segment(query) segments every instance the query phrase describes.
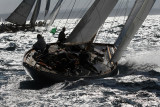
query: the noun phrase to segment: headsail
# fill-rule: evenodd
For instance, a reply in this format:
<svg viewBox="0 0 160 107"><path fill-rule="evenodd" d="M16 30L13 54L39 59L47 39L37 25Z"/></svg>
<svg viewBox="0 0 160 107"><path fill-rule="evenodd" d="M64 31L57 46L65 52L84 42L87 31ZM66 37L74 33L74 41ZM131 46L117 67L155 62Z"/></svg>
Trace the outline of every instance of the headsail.
<svg viewBox="0 0 160 107"><path fill-rule="evenodd" d="M119 0L95 0L95 1L90 8L86 13L79 23L75 28L67 39L66 42L71 43L85 43L90 41L94 36L100 27L104 22L109 15L112 10L118 1Z"/></svg>
<svg viewBox="0 0 160 107"><path fill-rule="evenodd" d="M116 42L115 43L116 48L117 46L117 50L113 56L111 60L111 61L115 62L119 61L124 51L127 47L130 42L134 36L135 34L141 26L145 19L149 13L151 9L152 8L155 1L156 0L136 0L136 1L128 18L125 25L122 30Z"/></svg>
<svg viewBox="0 0 160 107"><path fill-rule="evenodd" d="M6 20L7 21L12 22L12 23L21 25L25 24L28 16L35 2L35 0L23 0L21 3L15 10Z"/></svg>
<svg viewBox="0 0 160 107"><path fill-rule="evenodd" d="M49 17L50 21L48 25L49 26L51 26L53 23L60 9L61 5L63 1L64 0L58 0L57 4L56 5L51 13Z"/></svg>
<svg viewBox="0 0 160 107"><path fill-rule="evenodd" d="M35 25L35 23L37 19L40 9L41 4L41 0L37 0L37 2L33 13L32 17L30 21L31 25Z"/></svg>
<svg viewBox="0 0 160 107"><path fill-rule="evenodd" d="M45 12L45 16L46 16L49 10L50 6L50 0L46 0L46 5Z"/></svg>

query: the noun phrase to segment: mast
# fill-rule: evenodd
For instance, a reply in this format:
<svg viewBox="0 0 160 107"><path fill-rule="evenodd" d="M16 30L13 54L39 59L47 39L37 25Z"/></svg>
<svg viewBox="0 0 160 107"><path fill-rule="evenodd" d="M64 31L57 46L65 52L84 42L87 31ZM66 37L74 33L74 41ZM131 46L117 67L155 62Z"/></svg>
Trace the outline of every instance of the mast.
<svg viewBox="0 0 160 107"><path fill-rule="evenodd" d="M136 1L128 18L125 25L122 30L118 38L115 43L115 45L117 49L111 60L111 62L115 62L119 61L124 51L127 47L130 42L134 36L135 34L141 26L144 21L149 13L155 2L155 0L136 0Z"/></svg>
<svg viewBox="0 0 160 107"><path fill-rule="evenodd" d="M58 0L57 4L56 5L51 13L49 17L50 21L48 25L49 26L51 26L53 24L56 17L60 9L61 5L63 1L64 0Z"/></svg>
<svg viewBox="0 0 160 107"><path fill-rule="evenodd" d="M50 0L46 0L46 5L45 12L45 16L46 16L49 10L50 6Z"/></svg>
<svg viewBox="0 0 160 107"><path fill-rule="evenodd" d="M35 2L35 0L23 0L20 4L6 20L7 21L11 22L12 23L22 25L26 23L27 17L29 16L29 12L30 13L33 6Z"/></svg>
<svg viewBox="0 0 160 107"><path fill-rule="evenodd" d="M33 25L34 26L38 16L40 9L41 4L41 0L37 0L37 2L33 13L32 17L30 21L31 25Z"/></svg>
<svg viewBox="0 0 160 107"><path fill-rule="evenodd" d="M87 43L91 41L91 40L94 36L100 27L105 21L106 19L109 15L112 10L115 6L117 4L118 0L95 0L95 1L89 9L81 20L75 28L71 33L69 37L67 38L66 42L74 44L75 43L79 44L83 43Z"/></svg>

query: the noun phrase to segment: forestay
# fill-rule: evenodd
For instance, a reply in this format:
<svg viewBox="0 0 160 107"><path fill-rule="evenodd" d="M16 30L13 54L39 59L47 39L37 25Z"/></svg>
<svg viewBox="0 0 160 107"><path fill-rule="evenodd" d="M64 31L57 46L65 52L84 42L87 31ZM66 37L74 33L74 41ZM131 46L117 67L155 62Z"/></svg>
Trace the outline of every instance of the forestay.
<svg viewBox="0 0 160 107"><path fill-rule="evenodd" d="M124 51L127 47L130 42L134 36L135 34L141 26L144 21L149 13L155 2L155 0L136 0L136 1L128 18L125 25L122 30L116 42L115 43L116 48L117 46L117 50L113 56L111 60L111 61L115 62L119 61Z"/></svg>
<svg viewBox="0 0 160 107"><path fill-rule="evenodd" d="M75 28L67 39L66 42L74 44L75 43L79 43L77 44L83 43L87 43L87 42L91 41L91 40L94 36L102 24L104 23L106 19L109 15L112 10L115 6L118 1L119 0L95 0L95 1L90 8L86 13L79 23Z"/></svg>
<svg viewBox="0 0 160 107"><path fill-rule="evenodd" d="M27 17L28 17L31 10L35 2L35 0L23 0L21 3L15 10L6 20L7 21L11 22L12 23L22 25L26 23Z"/></svg>
<svg viewBox="0 0 160 107"><path fill-rule="evenodd" d="M63 1L64 0L58 0L57 4L56 5L51 13L49 17L50 21L48 25L49 26L51 26L53 23L60 9L61 5Z"/></svg>
<svg viewBox="0 0 160 107"><path fill-rule="evenodd" d="M35 25L35 23L37 19L40 9L41 4L41 0L37 0L37 2L33 13L32 17L30 21L31 25Z"/></svg>

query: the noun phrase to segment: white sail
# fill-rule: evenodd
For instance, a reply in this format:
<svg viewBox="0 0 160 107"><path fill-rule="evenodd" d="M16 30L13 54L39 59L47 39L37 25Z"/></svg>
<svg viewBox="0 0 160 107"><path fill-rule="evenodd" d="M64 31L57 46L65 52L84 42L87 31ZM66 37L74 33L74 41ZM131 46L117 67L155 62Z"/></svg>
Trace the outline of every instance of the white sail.
<svg viewBox="0 0 160 107"><path fill-rule="evenodd" d="M23 0L21 3L15 10L6 20L6 21L13 22L11 23L22 25L26 23L27 17L28 17L31 10L35 2L35 0Z"/></svg>
<svg viewBox="0 0 160 107"><path fill-rule="evenodd" d="M49 26L51 26L53 23L60 9L61 5L63 1L64 0L58 0L57 4L56 5L51 13L49 17L50 21L48 25Z"/></svg>
<svg viewBox="0 0 160 107"><path fill-rule="evenodd" d="M125 25L122 30L116 42L115 43L116 48L117 46L117 50L113 56L111 60L111 61L115 62L119 61L124 51L127 47L130 42L134 36L135 34L141 26L144 21L149 13L151 9L152 8L155 1L156 0L137 0L135 3L133 8L127 20Z"/></svg>
<svg viewBox="0 0 160 107"><path fill-rule="evenodd" d="M45 12L45 16L46 16L49 10L50 6L50 0L46 0L46 5Z"/></svg>
<svg viewBox="0 0 160 107"><path fill-rule="evenodd" d="M3 18L1 18L1 23L3 23Z"/></svg>
<svg viewBox="0 0 160 107"><path fill-rule="evenodd" d="M106 19L109 15L112 10L115 6L117 4L118 0L95 0L95 1L90 8L86 13L79 23L75 28L67 39L66 42L71 43L85 43L91 41L91 40L94 36L100 27L105 21Z"/></svg>
<svg viewBox="0 0 160 107"><path fill-rule="evenodd" d="M40 9L41 4L41 0L37 0L37 2L33 13L32 17L30 21L31 25L35 25L35 23L37 19Z"/></svg>

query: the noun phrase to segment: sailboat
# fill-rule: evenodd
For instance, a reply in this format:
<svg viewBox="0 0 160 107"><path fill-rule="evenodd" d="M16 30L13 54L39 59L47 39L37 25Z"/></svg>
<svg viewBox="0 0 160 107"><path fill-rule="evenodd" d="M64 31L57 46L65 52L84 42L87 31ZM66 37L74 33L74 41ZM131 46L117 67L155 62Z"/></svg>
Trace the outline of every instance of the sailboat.
<svg viewBox="0 0 160 107"><path fill-rule="evenodd" d="M60 11L61 3L62 5L63 0L58 0L58 1L54 8L50 14L50 16L44 21L47 22L45 21L50 20L49 24L46 26L51 26L54 22L54 21L57 16L59 11Z"/></svg>
<svg viewBox="0 0 160 107"><path fill-rule="evenodd" d="M105 21L119 0L95 0L94 2L77 25L73 30L61 48L59 46L57 43L52 43L48 44L47 54L42 53L38 54L34 49L30 49L29 51L25 53L23 60L23 65L27 73L35 80L39 82L59 82L67 80L76 80L82 78L88 78L90 79L101 78L115 75L117 72L117 65L124 51L142 24L149 13L155 2L155 0L136 0L134 5L132 9L124 26L123 27L119 36L114 44L92 43L99 29ZM81 60L88 60L88 62L81 64ZM61 54L64 58L59 59ZM79 56L83 55L84 58ZM59 60L62 60L60 64Z"/></svg>
<svg viewBox="0 0 160 107"><path fill-rule="evenodd" d="M12 25L10 30L14 32L20 30L34 30L33 28L35 27L35 23L38 17L40 10L41 4L41 0L23 0L15 10L11 13L7 19L5 19L5 20L14 24L15 25ZM33 7L34 7L33 13L31 17L30 22L29 24L26 24L27 19L30 14ZM14 29L11 28L14 26ZM34 6L35 3L35 8Z"/></svg>
<svg viewBox="0 0 160 107"><path fill-rule="evenodd" d="M6 21L19 25L24 25L25 24L30 13L33 7L36 0L23 0L20 4L10 15L6 20Z"/></svg>
<svg viewBox="0 0 160 107"><path fill-rule="evenodd" d="M35 27L35 24L37 20L40 10L41 6L41 0L23 0L15 10L11 13L7 19L5 19L5 20L14 24L17 26L21 26L25 27L23 26L27 27L28 30L32 29L31 30ZM48 24L49 26L52 25L60 9L60 6L63 1L64 0L59 0L53 9L53 10L50 15L49 17L44 20L44 22L45 24L47 20L50 20L50 23ZM51 2L50 0L46 0L45 16L46 17L48 13L50 6L50 2ZM33 7L34 7L32 17L31 15L30 23L28 26L26 23L28 16L29 18L29 14L30 14Z"/></svg>

